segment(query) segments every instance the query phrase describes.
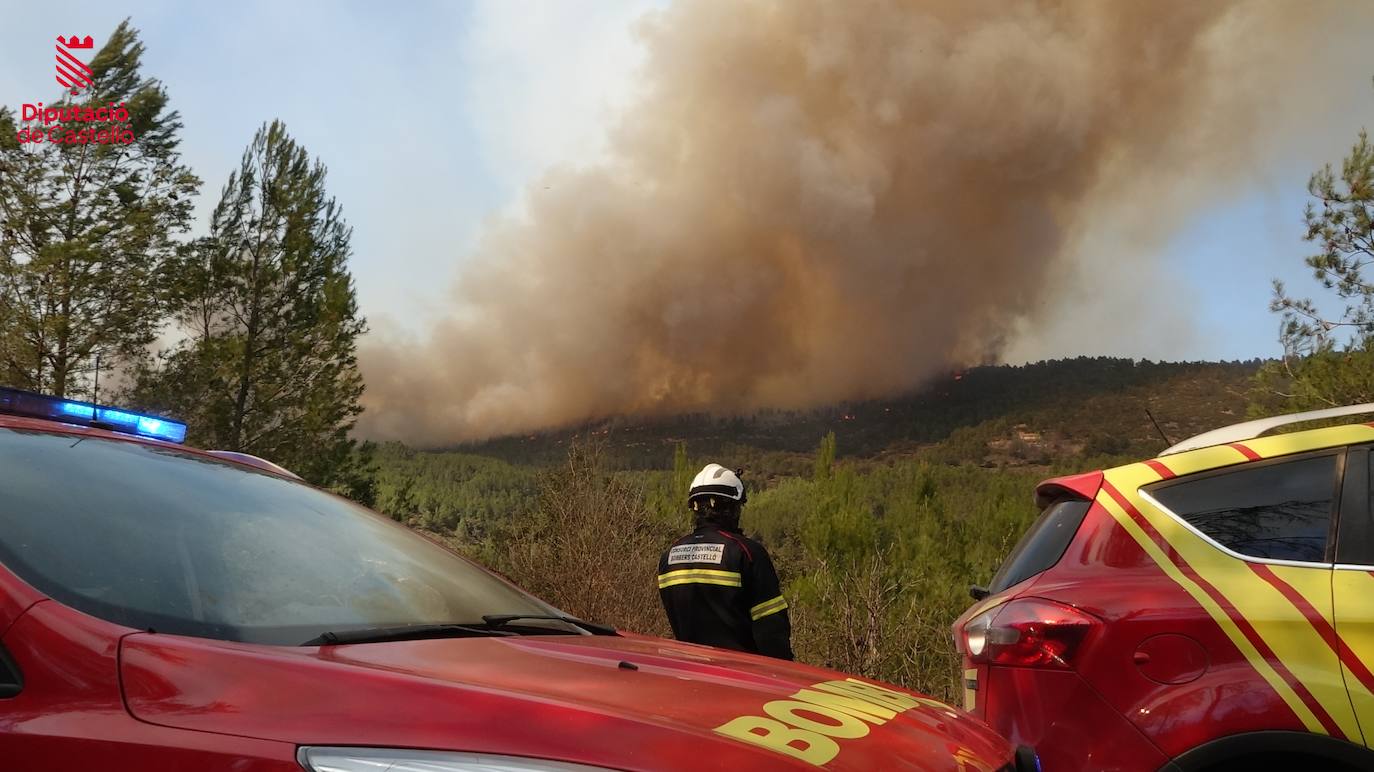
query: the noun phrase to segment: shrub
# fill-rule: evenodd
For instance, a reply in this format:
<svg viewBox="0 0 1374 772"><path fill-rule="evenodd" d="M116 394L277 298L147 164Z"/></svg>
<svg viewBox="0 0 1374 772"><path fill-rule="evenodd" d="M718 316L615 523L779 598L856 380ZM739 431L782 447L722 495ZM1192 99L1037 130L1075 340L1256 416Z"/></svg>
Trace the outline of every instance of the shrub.
<svg viewBox="0 0 1374 772"><path fill-rule="evenodd" d="M517 518L490 551L498 566L518 584L574 616L648 634L665 635L669 632L655 582L659 554L677 536L649 513L644 491L605 470L600 445L579 443L570 450L566 463L540 477L537 511L527 518Z"/></svg>

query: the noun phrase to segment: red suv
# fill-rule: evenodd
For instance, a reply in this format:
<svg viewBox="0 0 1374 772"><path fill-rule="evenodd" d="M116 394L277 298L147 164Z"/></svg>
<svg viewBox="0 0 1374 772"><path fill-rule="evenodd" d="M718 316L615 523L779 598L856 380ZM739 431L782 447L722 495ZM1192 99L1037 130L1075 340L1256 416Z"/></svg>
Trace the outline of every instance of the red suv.
<svg viewBox="0 0 1374 772"><path fill-rule="evenodd" d="M1109 470L1045 481L1035 491L1042 513L985 589L973 588L977 602L954 625L955 640L964 658L965 706L1012 740L1036 746L1046 772L1129 770L1207 770L1276 769L1374 770L1374 621L1374 513L1371 508L1374 425L1358 424L1264 437L1260 434L1283 425L1374 412L1374 405L1362 405L1244 423L1202 435L1172 447L1158 458Z"/></svg>
<svg viewBox="0 0 1374 772"><path fill-rule="evenodd" d="M922 695L804 665L629 634L577 620L390 520L305 484L260 459L218 456L180 446L184 425L150 416L0 388L0 768L7 771L252 772L572 772L578 770L828 769L845 770L1025 770L1034 762L969 715Z"/></svg>

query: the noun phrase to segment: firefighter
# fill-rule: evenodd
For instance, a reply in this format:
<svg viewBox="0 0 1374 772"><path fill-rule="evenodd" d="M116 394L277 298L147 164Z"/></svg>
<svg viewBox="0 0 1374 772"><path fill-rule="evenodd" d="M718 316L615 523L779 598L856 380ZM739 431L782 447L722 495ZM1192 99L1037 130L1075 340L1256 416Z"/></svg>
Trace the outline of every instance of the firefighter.
<svg viewBox="0 0 1374 772"><path fill-rule="evenodd" d="M739 528L740 510L746 499L745 486L737 474L718 464L708 464L693 480L688 496L688 505L695 516L696 528L669 547L660 557L658 581L661 599L675 637L683 641L760 654L792 660L788 606L780 591L779 581L771 559L761 544L743 535Z"/></svg>

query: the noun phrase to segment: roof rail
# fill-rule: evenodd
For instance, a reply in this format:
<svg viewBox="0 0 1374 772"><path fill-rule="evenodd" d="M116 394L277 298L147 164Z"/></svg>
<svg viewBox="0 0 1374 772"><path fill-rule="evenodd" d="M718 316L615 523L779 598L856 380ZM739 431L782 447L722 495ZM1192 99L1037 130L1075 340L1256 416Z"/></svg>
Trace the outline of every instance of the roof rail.
<svg viewBox="0 0 1374 772"><path fill-rule="evenodd" d="M1161 456L1212 446L1253 439L1273 429L1287 425L1359 414L1374 413L1374 402L1354 405L1309 411L1248 421L1209 431L1179 442L1162 452Z"/></svg>

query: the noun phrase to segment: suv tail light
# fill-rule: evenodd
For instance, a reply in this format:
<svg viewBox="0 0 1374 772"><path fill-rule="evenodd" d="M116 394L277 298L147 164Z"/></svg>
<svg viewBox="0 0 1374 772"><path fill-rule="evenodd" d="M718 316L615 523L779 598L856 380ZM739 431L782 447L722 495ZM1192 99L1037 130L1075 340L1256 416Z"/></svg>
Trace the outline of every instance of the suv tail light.
<svg viewBox="0 0 1374 772"><path fill-rule="evenodd" d="M1092 632L1102 624L1099 620L1074 608L1049 601L1031 598L1014 600L977 616L963 626L963 649L974 663L1061 669L1069 669L1075 654Z"/></svg>

